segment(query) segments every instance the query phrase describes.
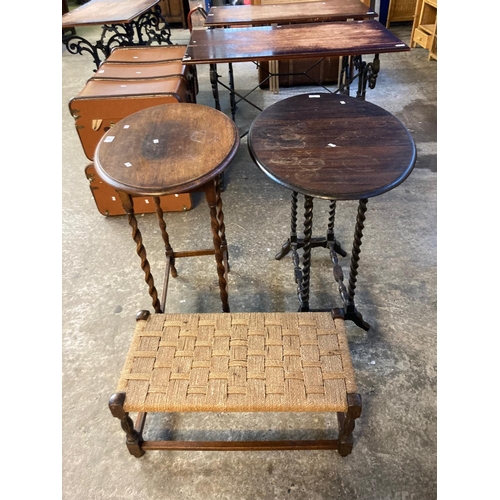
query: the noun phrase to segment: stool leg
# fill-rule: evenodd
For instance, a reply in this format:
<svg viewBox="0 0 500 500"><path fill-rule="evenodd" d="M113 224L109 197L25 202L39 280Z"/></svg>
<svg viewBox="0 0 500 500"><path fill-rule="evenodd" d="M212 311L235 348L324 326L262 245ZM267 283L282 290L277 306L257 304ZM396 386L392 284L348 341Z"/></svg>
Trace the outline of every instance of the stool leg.
<svg viewBox="0 0 500 500"><path fill-rule="evenodd" d="M109 407L112 415L120 420L122 428L126 434L126 444L129 451L132 455L138 458L142 456L146 452L141 448L142 442L142 438L139 432L135 428L132 420L127 412L125 412L123 406L125 398L125 393L114 393L109 400Z"/></svg>
<svg viewBox="0 0 500 500"><path fill-rule="evenodd" d="M355 427L355 421L361 414L362 407L361 406L361 396L358 394L347 394L348 410L346 413L338 413L337 415L339 426L339 446L338 451L341 456L345 457L351 453L353 445L353 436L352 434Z"/></svg>
<svg viewBox="0 0 500 500"><path fill-rule="evenodd" d="M118 191L123 207L128 217L128 221L132 229L132 237L136 244L136 251L141 260L141 267L145 274L145 280L149 288L149 293L152 299L152 304L156 313L162 313L160 302L158 298L158 294L154 284L154 280L150 270L150 265L146 257L146 251L142 241L142 236L138 227L136 218L134 213L132 197L129 194L122 191Z"/></svg>
<svg viewBox="0 0 500 500"><path fill-rule="evenodd" d="M224 264L224 258L222 248L222 242L220 225L219 221L219 217L223 217L221 201L218 213L217 198L217 192L216 181L211 181L205 185L205 196L210 209L211 221L211 226L213 237L213 241L215 253L215 258L217 266L218 279L223 312L230 312L228 301L227 280L227 270ZM224 236L224 242L225 240L225 233Z"/></svg>

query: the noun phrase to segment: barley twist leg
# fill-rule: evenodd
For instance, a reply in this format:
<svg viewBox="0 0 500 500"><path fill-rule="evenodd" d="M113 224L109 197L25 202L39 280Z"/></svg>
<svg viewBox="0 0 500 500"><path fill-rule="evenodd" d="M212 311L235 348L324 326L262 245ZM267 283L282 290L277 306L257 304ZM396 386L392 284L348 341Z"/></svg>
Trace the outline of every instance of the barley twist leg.
<svg viewBox="0 0 500 500"><path fill-rule="evenodd" d="M171 246L169 241L169 237L168 233L166 229L166 224L164 220L164 213L161 207L160 202L160 198L154 195L153 199L155 206L155 210L159 223L159 225L164 243L166 256L169 262L171 274L174 278L178 276L177 271L175 267L175 259L174 252Z"/></svg>
<svg viewBox="0 0 500 500"><path fill-rule="evenodd" d="M226 239L225 232L224 214L222 208L221 185L220 176L215 181L216 196L217 202L217 216L219 223L220 228L221 244L221 250L223 254L224 261L227 272L231 271L230 270L228 252L228 247Z"/></svg>
<svg viewBox="0 0 500 500"><path fill-rule="evenodd" d="M313 211L313 198L309 196L305 196L304 211L304 241L303 245L302 280L299 297L300 307L299 311L309 311L310 272L311 264L311 243L312 233Z"/></svg>
<svg viewBox="0 0 500 500"><path fill-rule="evenodd" d="M350 300L353 302L354 298L357 278L361 248L364 225L368 199L363 199L359 201L353 245L351 256L351 260L349 282L348 292Z"/></svg>
<svg viewBox="0 0 500 500"><path fill-rule="evenodd" d="M148 285L153 307L157 313L162 313L160 302L158 298L158 294L154 284L154 279L150 270L150 265L147 259L145 248L142 241L142 236L137 224L137 220L134 213L132 197L124 192L118 191L124 209L127 214L129 223L132 228L132 235L133 239L136 244L136 251L141 260L141 267L145 275L145 280Z"/></svg>
<svg viewBox="0 0 500 500"><path fill-rule="evenodd" d="M223 254L221 247L222 242L220 234L220 227L217 208L217 203L216 186L215 181L210 181L205 187L205 191L206 199L210 209L211 221L211 225L217 270L219 286L223 312L230 312L228 301L228 290L226 275L227 277Z"/></svg>

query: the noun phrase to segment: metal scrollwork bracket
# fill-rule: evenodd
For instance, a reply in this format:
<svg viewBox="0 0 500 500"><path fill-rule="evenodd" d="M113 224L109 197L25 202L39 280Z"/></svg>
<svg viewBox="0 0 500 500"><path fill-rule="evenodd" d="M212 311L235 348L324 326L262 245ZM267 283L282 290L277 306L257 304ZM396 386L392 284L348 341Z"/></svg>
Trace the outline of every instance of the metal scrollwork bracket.
<svg viewBox="0 0 500 500"><path fill-rule="evenodd" d="M376 54L372 63L367 63L362 60L362 56L356 56L354 60L354 65L358 72L358 89L356 97L364 100L365 99L367 84L370 89L375 89L378 74L380 70L380 62L379 55Z"/></svg>

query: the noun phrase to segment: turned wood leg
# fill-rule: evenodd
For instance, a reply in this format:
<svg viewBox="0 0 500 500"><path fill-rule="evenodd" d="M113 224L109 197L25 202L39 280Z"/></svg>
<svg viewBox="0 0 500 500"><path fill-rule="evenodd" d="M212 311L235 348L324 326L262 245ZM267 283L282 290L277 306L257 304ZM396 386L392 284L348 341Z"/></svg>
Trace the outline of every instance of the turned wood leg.
<svg viewBox="0 0 500 500"><path fill-rule="evenodd" d="M305 196L304 209L304 234L302 272L302 278L299 296L300 307L299 311L304 312L309 311L310 272L311 264L311 243L312 233L313 211L313 198L309 196Z"/></svg>
<svg viewBox="0 0 500 500"><path fill-rule="evenodd" d="M216 186L216 181L211 181L205 185L205 191L206 199L210 209L211 222L211 226L213 237L213 241L215 253L215 258L217 266L218 279L223 312L230 312L228 301L228 296L227 275L226 268L224 264L224 258L221 246L222 242L220 231L219 217L223 211L221 209L218 217Z"/></svg>
<svg viewBox="0 0 500 500"><path fill-rule="evenodd" d="M145 452L141 447L142 443L142 438L135 428L133 422L128 413L124 411L123 405L125 400L125 393L114 393L109 400L109 407L112 415L120 420L122 428L126 434L126 444L129 451L132 455L138 458L142 456Z"/></svg>
<svg viewBox="0 0 500 500"><path fill-rule="evenodd" d="M341 456L345 457L351 453L353 445L353 436L352 434L355 427L355 420L360 417L362 408L361 401L361 396L358 394L347 394L348 409L346 413L339 413L337 414L339 426L339 446L338 451Z"/></svg>
<svg viewBox="0 0 500 500"><path fill-rule="evenodd" d="M366 219L365 215L367 208L368 199L363 199L359 201L353 245L351 256L351 260L348 293L349 297L353 302L354 298L358 271L362 239L365 219Z"/></svg>
<svg viewBox="0 0 500 500"><path fill-rule="evenodd" d="M335 237L334 232L335 219L336 211L336 200L330 200L329 215L327 233L327 246L328 248L332 242L333 246L335 252L339 254L343 257L347 257L347 252L343 250L341 246L338 243Z"/></svg>
<svg viewBox="0 0 500 500"><path fill-rule="evenodd" d="M170 273L175 279L178 275L175 265L175 255L169 241L169 237L164 219L164 213L161 207L160 198L156 196L153 196L153 200L155 205L155 211L158 219L165 248L166 264L161 301L161 310L165 313L169 279Z"/></svg>
<svg viewBox="0 0 500 500"><path fill-rule="evenodd" d="M229 258L228 251L228 247L226 239L225 232L224 214L222 209L221 184L221 177L215 179L216 188L217 206L217 217L219 222L220 230L221 244L221 248L223 255L226 273L230 273ZM226 279L227 281L227 274Z"/></svg>
<svg viewBox="0 0 500 500"><path fill-rule="evenodd" d="M155 206L155 211L158 219L159 225L164 243L165 249L165 253L168 260L171 274L175 279L178 275L175 265L175 259L174 252L171 246L169 241L169 237L168 233L166 229L166 224L164 220L164 213L161 207L160 198L154 195L153 199Z"/></svg>
<svg viewBox="0 0 500 500"><path fill-rule="evenodd" d="M141 260L141 268L143 269L145 276L145 280L148 285L153 307L157 313L161 313L162 311L156 288L154 284L154 280L150 270L150 265L146 256L146 251L142 241L142 236L137 224L137 220L134 213L132 197L129 194L122 191L118 191L123 207L128 217L128 221L132 229L132 237L136 244L136 251Z"/></svg>
<svg viewBox="0 0 500 500"><path fill-rule="evenodd" d="M291 250L292 244L292 240L297 244L297 235L296 231L297 223L297 214L298 196L298 192L292 192L291 209L291 226L290 237L282 246L282 248L278 254L276 254L275 259L279 260L285 256Z"/></svg>

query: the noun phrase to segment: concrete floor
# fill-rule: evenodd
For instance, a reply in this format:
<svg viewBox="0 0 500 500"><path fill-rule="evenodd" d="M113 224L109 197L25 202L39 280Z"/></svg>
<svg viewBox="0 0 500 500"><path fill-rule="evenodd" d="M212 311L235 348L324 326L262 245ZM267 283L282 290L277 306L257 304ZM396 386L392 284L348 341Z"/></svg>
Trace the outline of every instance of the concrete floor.
<svg viewBox="0 0 500 500"><path fill-rule="evenodd" d="M93 64L89 56L72 55L62 50L62 143L63 371L63 419L62 494L68 500L109 499L229 499L301 499L424 500L436 498L436 188L437 184L436 61L428 61L426 50L416 48L410 52L381 56L381 69L376 88L368 91L366 99L389 110L407 126L416 141L418 153L416 168L402 186L369 201L356 294L358 308L372 327L368 333L347 322L347 330L359 391L363 400L363 413L356 426L353 454L343 459L335 451L219 452L149 452L138 460L126 451L123 430L107 409L108 399L115 389L135 323L135 313L140 309L152 309L126 217L104 217L97 211L84 172L87 162L67 106L92 74ZM229 287L231 311L296 311L297 305L291 257L276 262L273 256L289 233L289 192L268 179L251 161L245 138L226 175L227 187L223 195L231 268ZM328 436L337 429L333 416L322 414L284 415L171 414L166 418L152 418L150 433L172 428L176 439L302 438ZM179 278L170 281L167 309L173 312L218 312L220 308L215 269L212 256L178 261ZM210 244L208 212L201 198L195 195L193 210L166 214L174 249L202 248ZM339 304L328 255L325 249L314 249L310 306L321 308ZM159 281L163 270L161 243L154 215L139 217L153 272ZM338 203L336 232L340 241L350 249L357 203ZM236 86L240 91L257 85L257 70L250 64L235 64ZM198 67L200 104L213 105L207 66ZM294 87L274 95L258 89L254 100L262 106L310 88ZM243 133L258 113L242 102L235 120ZM411 25L393 25L390 30L409 44ZM326 220L326 206L315 205L315 229ZM176 43L187 43L189 31L175 28L173 38ZM229 113L229 98L223 93L223 111ZM92 37L92 27L79 32Z"/></svg>

